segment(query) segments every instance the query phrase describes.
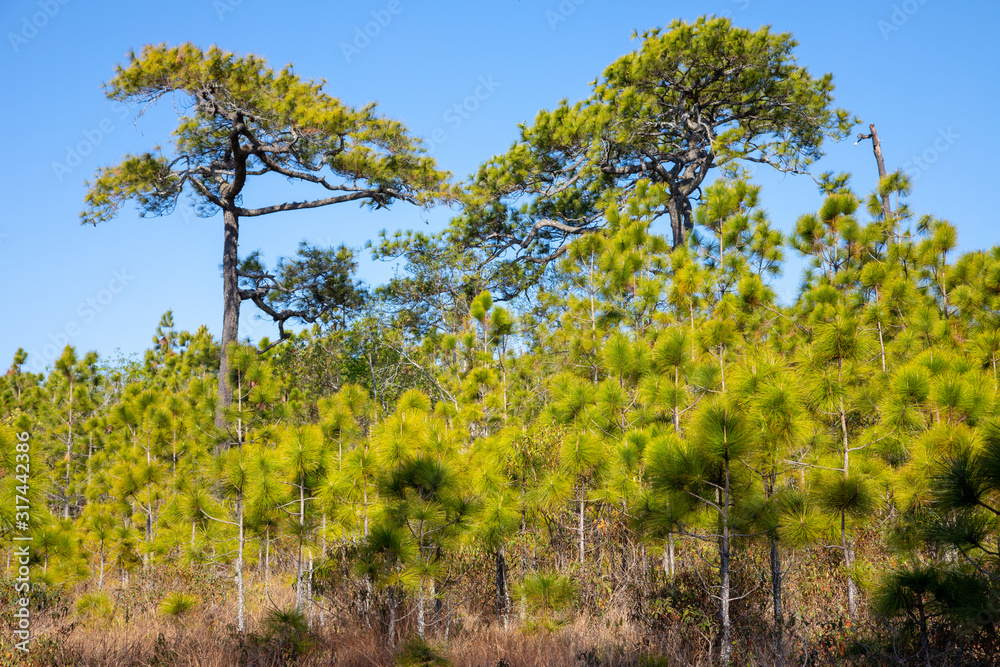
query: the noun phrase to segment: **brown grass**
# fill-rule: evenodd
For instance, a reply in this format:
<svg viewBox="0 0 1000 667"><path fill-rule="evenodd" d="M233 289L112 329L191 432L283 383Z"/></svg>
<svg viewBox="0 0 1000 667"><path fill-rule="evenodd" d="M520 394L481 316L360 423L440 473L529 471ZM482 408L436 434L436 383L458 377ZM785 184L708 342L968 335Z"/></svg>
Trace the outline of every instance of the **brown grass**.
<svg viewBox="0 0 1000 667"><path fill-rule="evenodd" d="M157 606L168 591L159 588L165 581L135 581L128 588L106 591L115 605L112 618L82 618L65 599L58 601L36 619L34 629L38 637L25 664L98 667L181 666L216 667L254 666L276 667L293 663L299 665L343 665L347 667L380 667L397 664L403 648L388 648L386 637L368 627L336 622L335 614L327 614L328 623L321 629L315 614L309 649L295 657L277 641L266 637L263 620L268 609L292 607L294 603L294 592L286 586L276 587L266 598L256 586L251 591L247 633L240 637L233 625L235 608L232 596L202 594L202 603L180 621L162 616ZM472 615L462 619L446 638L439 628L429 640L432 650L452 665L469 667L578 665L582 667L672 664L710 664L702 654L706 644L692 645L678 633L666 633L654 647L646 630L621 617L591 618L581 614L568 625L553 630L525 628L513 621L509 629ZM403 620L402 636L413 636L412 618ZM667 652L675 658L669 662L652 662L651 657ZM0 657L0 665L16 664ZM92 591L78 590L73 597ZM166 580L175 586L184 582Z"/></svg>
<svg viewBox="0 0 1000 667"><path fill-rule="evenodd" d="M106 630L76 627L67 635L52 643L46 643L32 651L33 664L98 667L168 666L233 667L240 665L275 667L291 663L290 655L252 635L246 638L197 625L198 619L192 619L190 628L179 628L162 619L137 619L127 626ZM613 633L602 625L580 619L572 625L552 632L542 631L526 633L519 630L488 627L459 633L448 640L431 640L433 649L456 667L493 667L499 665L534 667L569 665L613 667L636 665L678 664L709 665L708 656L675 656L671 661L656 662L652 658L664 655L644 647L649 641L633 628L619 628ZM368 629L356 629L352 632L327 630L315 632L313 647L294 664L301 665L343 665L347 667L376 666L380 667L397 664L397 653L387 649L381 639Z"/></svg>
<svg viewBox="0 0 1000 667"><path fill-rule="evenodd" d="M235 600L231 581L217 572L197 572L161 565L144 575L135 573L126 587L117 581L105 591L114 606L110 617L85 617L76 611L73 602L95 589L87 587L41 597L32 625L36 638L27 665L122 667L331 665L378 667L399 664L404 647L392 645L376 617L370 627L359 618L350 580L337 582L321 628L318 609L301 654L266 632L265 618L270 610L291 608L295 603L290 576L274 578L269 596L256 576L248 584L247 632L242 636L235 631ZM532 667L536 666L607 667L714 664L715 610L695 572L685 570L669 582L661 576L623 588L604 586L600 573L578 573L582 592L575 613L566 625L549 631L518 618L517 604L508 630L494 618L489 571L469 575L463 595L450 597L447 625L429 613L428 652L457 667ZM818 548L788 555L785 604L786 619L796 619L785 635L790 665L893 664L888 658L850 657L849 645L883 627L862 612L855 629L843 626L845 586L835 555ZM763 553L742 554L748 566L735 576L737 589L757 592L734 604L734 665L775 665L772 645L770 598L755 574L764 570ZM164 597L175 590L200 596L200 605L177 621L166 617L158 609ZM11 650L9 621L0 608L0 667L19 664ZM396 641L405 644L415 633L413 615L403 612ZM965 664L993 664L983 659Z"/></svg>

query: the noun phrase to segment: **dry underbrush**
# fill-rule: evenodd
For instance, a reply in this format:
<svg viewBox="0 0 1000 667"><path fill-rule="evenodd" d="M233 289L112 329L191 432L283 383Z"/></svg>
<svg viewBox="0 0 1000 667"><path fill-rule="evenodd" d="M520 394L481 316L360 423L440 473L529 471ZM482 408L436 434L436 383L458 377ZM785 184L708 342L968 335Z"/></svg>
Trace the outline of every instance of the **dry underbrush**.
<svg viewBox="0 0 1000 667"><path fill-rule="evenodd" d="M289 578L272 581L266 593L261 579L249 577L247 632L236 633L234 587L220 573L160 566L125 583L115 580L99 592L92 586L35 593L32 603L33 648L26 662L11 647L10 582L0 588L7 597L0 608L0 665L21 664L109 667L197 665L203 667L304 665L384 666L397 664L484 667L578 666L597 667L715 664L715 608L703 585L710 572L698 566L700 555L691 544L679 575L665 578L654 558L647 559L646 567L569 570L579 584L575 606L562 616L538 623L515 601L508 629L496 618L490 567L470 567L460 585L446 591L447 603L428 612L428 642L416 641L412 605L404 604L391 641L387 634L387 605L383 596L372 599L367 616L359 615L359 585L342 578L326 597L327 607L313 607L309 620L285 612L295 606ZM862 612L852 629L845 624L846 587L834 553L819 548L788 555L785 604L787 665L909 664L884 648L894 642L893 629ZM741 555L743 566L735 574L734 588L746 596L733 604L735 663L741 665L776 665L765 551L753 550ZM164 601L174 591L196 596L197 604L172 616L165 612ZM989 656L965 664L990 664ZM868 562L878 562L879 554L866 554ZM885 640L880 647L871 637Z"/></svg>

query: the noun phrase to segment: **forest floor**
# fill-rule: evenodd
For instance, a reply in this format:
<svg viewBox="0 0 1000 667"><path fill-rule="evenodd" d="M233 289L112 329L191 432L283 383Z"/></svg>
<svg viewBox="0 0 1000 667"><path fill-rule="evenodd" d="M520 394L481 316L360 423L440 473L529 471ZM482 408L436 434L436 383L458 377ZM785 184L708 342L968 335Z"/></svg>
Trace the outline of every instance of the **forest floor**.
<svg viewBox="0 0 1000 667"><path fill-rule="evenodd" d="M11 642L13 619L0 619L5 628L0 641L0 666L25 664L108 667L123 667L333 665L376 667L392 665L445 665L477 667L566 666L601 667L717 664L714 609L695 575L649 586L641 600L626 601L616 598L599 602L603 612L576 609L563 616L525 617L515 601L507 629L489 610L489 603L458 605L447 615L428 608L426 641L417 640L413 605L401 605L392 640L387 631L385 602L375 602L367 624L359 619L357 595L344 594L325 608L314 606L307 621L286 611L294 608L295 596L290 580L275 578L266 592L261 577L249 576L245 633L236 632L236 603L230 580L208 573L192 581L190 572L170 567L157 568L149 574L134 573L127 582L107 581L101 592L91 585L74 591L39 594L39 610L33 614L31 650L25 655L15 650ZM826 620L792 625L786 630L789 664L846 664L852 632L841 623ZM734 629L734 665L776 665L766 609L756 604L745 604ZM817 598L827 603L816 610L827 617L836 612L836 578L823 576L824 586L816 590ZM190 610L171 616L164 612L164 600L180 591L194 601ZM856 664L875 664L870 659Z"/></svg>

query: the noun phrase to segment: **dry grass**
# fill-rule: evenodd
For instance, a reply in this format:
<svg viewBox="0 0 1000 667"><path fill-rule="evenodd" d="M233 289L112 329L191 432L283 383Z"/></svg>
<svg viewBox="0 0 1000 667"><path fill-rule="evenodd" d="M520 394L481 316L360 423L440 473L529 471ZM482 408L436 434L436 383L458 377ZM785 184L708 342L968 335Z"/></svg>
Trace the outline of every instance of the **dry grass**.
<svg viewBox="0 0 1000 667"><path fill-rule="evenodd" d="M55 643L42 646L33 652L34 664L97 667L169 666L228 667L243 666L276 667L290 663L293 656L253 634L243 639L231 633L208 629L192 619L190 628L177 628L165 620L136 618L127 626L107 630L78 627ZM649 642L633 628L618 628L614 633L603 626L580 619L572 625L552 632L542 631L526 633L516 629L484 628L459 633L448 640L431 641L432 649L456 667L493 667L500 665L531 667L548 667L554 665L607 666L677 664L708 665L708 658L693 656L693 660L655 660L663 653L650 651L643 646ZM312 648L298 658L297 665L385 666L397 664L398 652L387 650L380 638L366 628L352 631L326 630L314 632Z"/></svg>
<svg viewBox="0 0 1000 667"><path fill-rule="evenodd" d="M289 577L274 580L267 595L259 579L251 577L248 587L247 632L242 635L235 630L235 600L231 582L217 574L159 567L144 576L137 573L127 587L116 584L106 592L111 605L90 604L88 612L76 611L73 602L96 591L88 586L43 600L31 626L37 638L28 665L122 667L332 665L375 667L402 664L406 646L392 647L375 613L370 627L360 620L349 582L342 581L334 591L338 602L320 616L318 608L312 614L312 627L297 645L267 631L266 614L295 605ZM449 606L449 623L436 622L430 613L429 645L410 651L443 659L439 664L474 667L607 667L714 664L715 609L694 572L683 572L670 581L660 578L636 585L629 594L611 587L602 597L599 579L580 581L585 591L567 625L551 630L513 617L509 630L497 622L492 611L488 571L468 579L466 595ZM786 619L796 619L785 634L789 665L894 664L871 657L849 657L852 642L877 630L875 621L863 613L854 629L843 626L844 581L834 557L819 549L789 556L785 603ZM771 636L771 613L768 592L752 575L764 565L746 568L735 582L739 589L759 591L734 605L734 647L735 665L776 665ZM176 620L164 615L159 607L164 598L176 590L199 596L200 604ZM10 656L10 629L0 627L0 667L17 664ZM403 613L398 622L398 643L415 634L413 614ZM744 556L751 565L762 557L750 552Z"/></svg>
<svg viewBox="0 0 1000 667"><path fill-rule="evenodd" d="M576 665L588 667L624 667L636 665L710 665L708 657L688 654L683 648L683 639L675 634L673 642L656 641L660 645L654 648L650 637L639 628L625 622L620 625L612 624L611 628L595 619L579 618L571 625L552 632L540 631L527 633L516 629L486 628L468 632L447 647L445 654L456 667L481 667L501 665L532 667L548 667L554 665Z"/></svg>
<svg viewBox="0 0 1000 667"><path fill-rule="evenodd" d="M325 627L319 627L318 614L313 615L314 625L307 638L309 646L297 655L275 638L268 638L264 618L269 608L289 608L295 603L292 589L277 586L268 597L253 589L246 634L235 633L233 597L202 594L202 603L180 619L167 618L158 610L163 591L151 591L151 582L135 583L130 588L108 591L115 610L110 618L80 616L65 600L59 612L55 606L34 626L41 636L25 664L100 667L175 667L186 666L212 667L304 665L334 665L376 667L398 664L404 647L388 648L386 638L370 628L336 623L333 615L328 613ZM452 665L472 667L578 665L582 667L709 663L686 649L682 637L675 634L673 648L664 644L654 649L647 632L623 617L599 619L580 616L567 626L555 629L525 629L512 622L510 630L469 616L445 638L439 629L430 641L431 650ZM666 650L675 656L672 662L658 662L652 659ZM411 619L405 619L401 635L412 635Z"/></svg>

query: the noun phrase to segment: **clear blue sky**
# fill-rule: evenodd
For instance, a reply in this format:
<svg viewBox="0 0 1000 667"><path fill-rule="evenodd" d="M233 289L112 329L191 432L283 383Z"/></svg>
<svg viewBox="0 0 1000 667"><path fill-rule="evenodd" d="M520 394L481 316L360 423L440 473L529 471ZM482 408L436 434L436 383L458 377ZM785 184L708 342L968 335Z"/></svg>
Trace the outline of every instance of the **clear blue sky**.
<svg viewBox="0 0 1000 667"><path fill-rule="evenodd" d="M103 356L139 353L147 347L161 314L172 308L178 327L193 330L204 323L217 335L221 328L221 218L196 219L186 206L165 218L140 219L130 205L115 221L95 228L79 226L85 179L123 154L169 144L176 114L168 101L133 123L136 109L122 109L103 97L102 86L129 51L150 43L187 41L262 55L277 67L292 62L301 76L327 80L327 92L355 106L375 100L384 114L403 120L418 136L444 138L429 148L441 166L461 178L516 139L517 125L564 98L581 99L607 63L637 47L630 33L705 14L727 15L738 25L792 32L799 43L798 60L815 74L833 72L838 104L878 128L890 171L923 154L927 163L907 165L916 185L910 202L915 211L947 218L959 227L961 249L988 248L1000 240L991 187L1000 134L994 130L1000 98L999 3L983 0L949 4L940 0L849 0L836 3L770 2L764 0L664 1L559 0L482 2L387 0L345 2L238 0L177 0L153 3L71 0L5 0L0 7L0 76L5 150L0 162L0 270L5 294L0 330L0 371L20 346L30 352L29 367L47 366L65 339L82 352L95 349ZM294 252L299 241L360 246L383 229L442 227L448 211L423 212L401 204L375 213L349 205L247 220L241 228L241 255L260 248L268 260ZM753 170L774 223L787 231L799 215L817 209L821 199L809 178ZM853 140L830 146L815 171L851 171L855 188L868 193L876 181L870 143L854 147ZM482 80L491 82L477 108L464 118L448 112L476 91ZM374 285L384 280L392 269L364 258L360 277ZM240 336L274 335L270 326L253 326L252 308L244 308ZM793 296L801 261L777 287L784 298ZM370 25L367 42L357 34L380 16L384 25Z"/></svg>

